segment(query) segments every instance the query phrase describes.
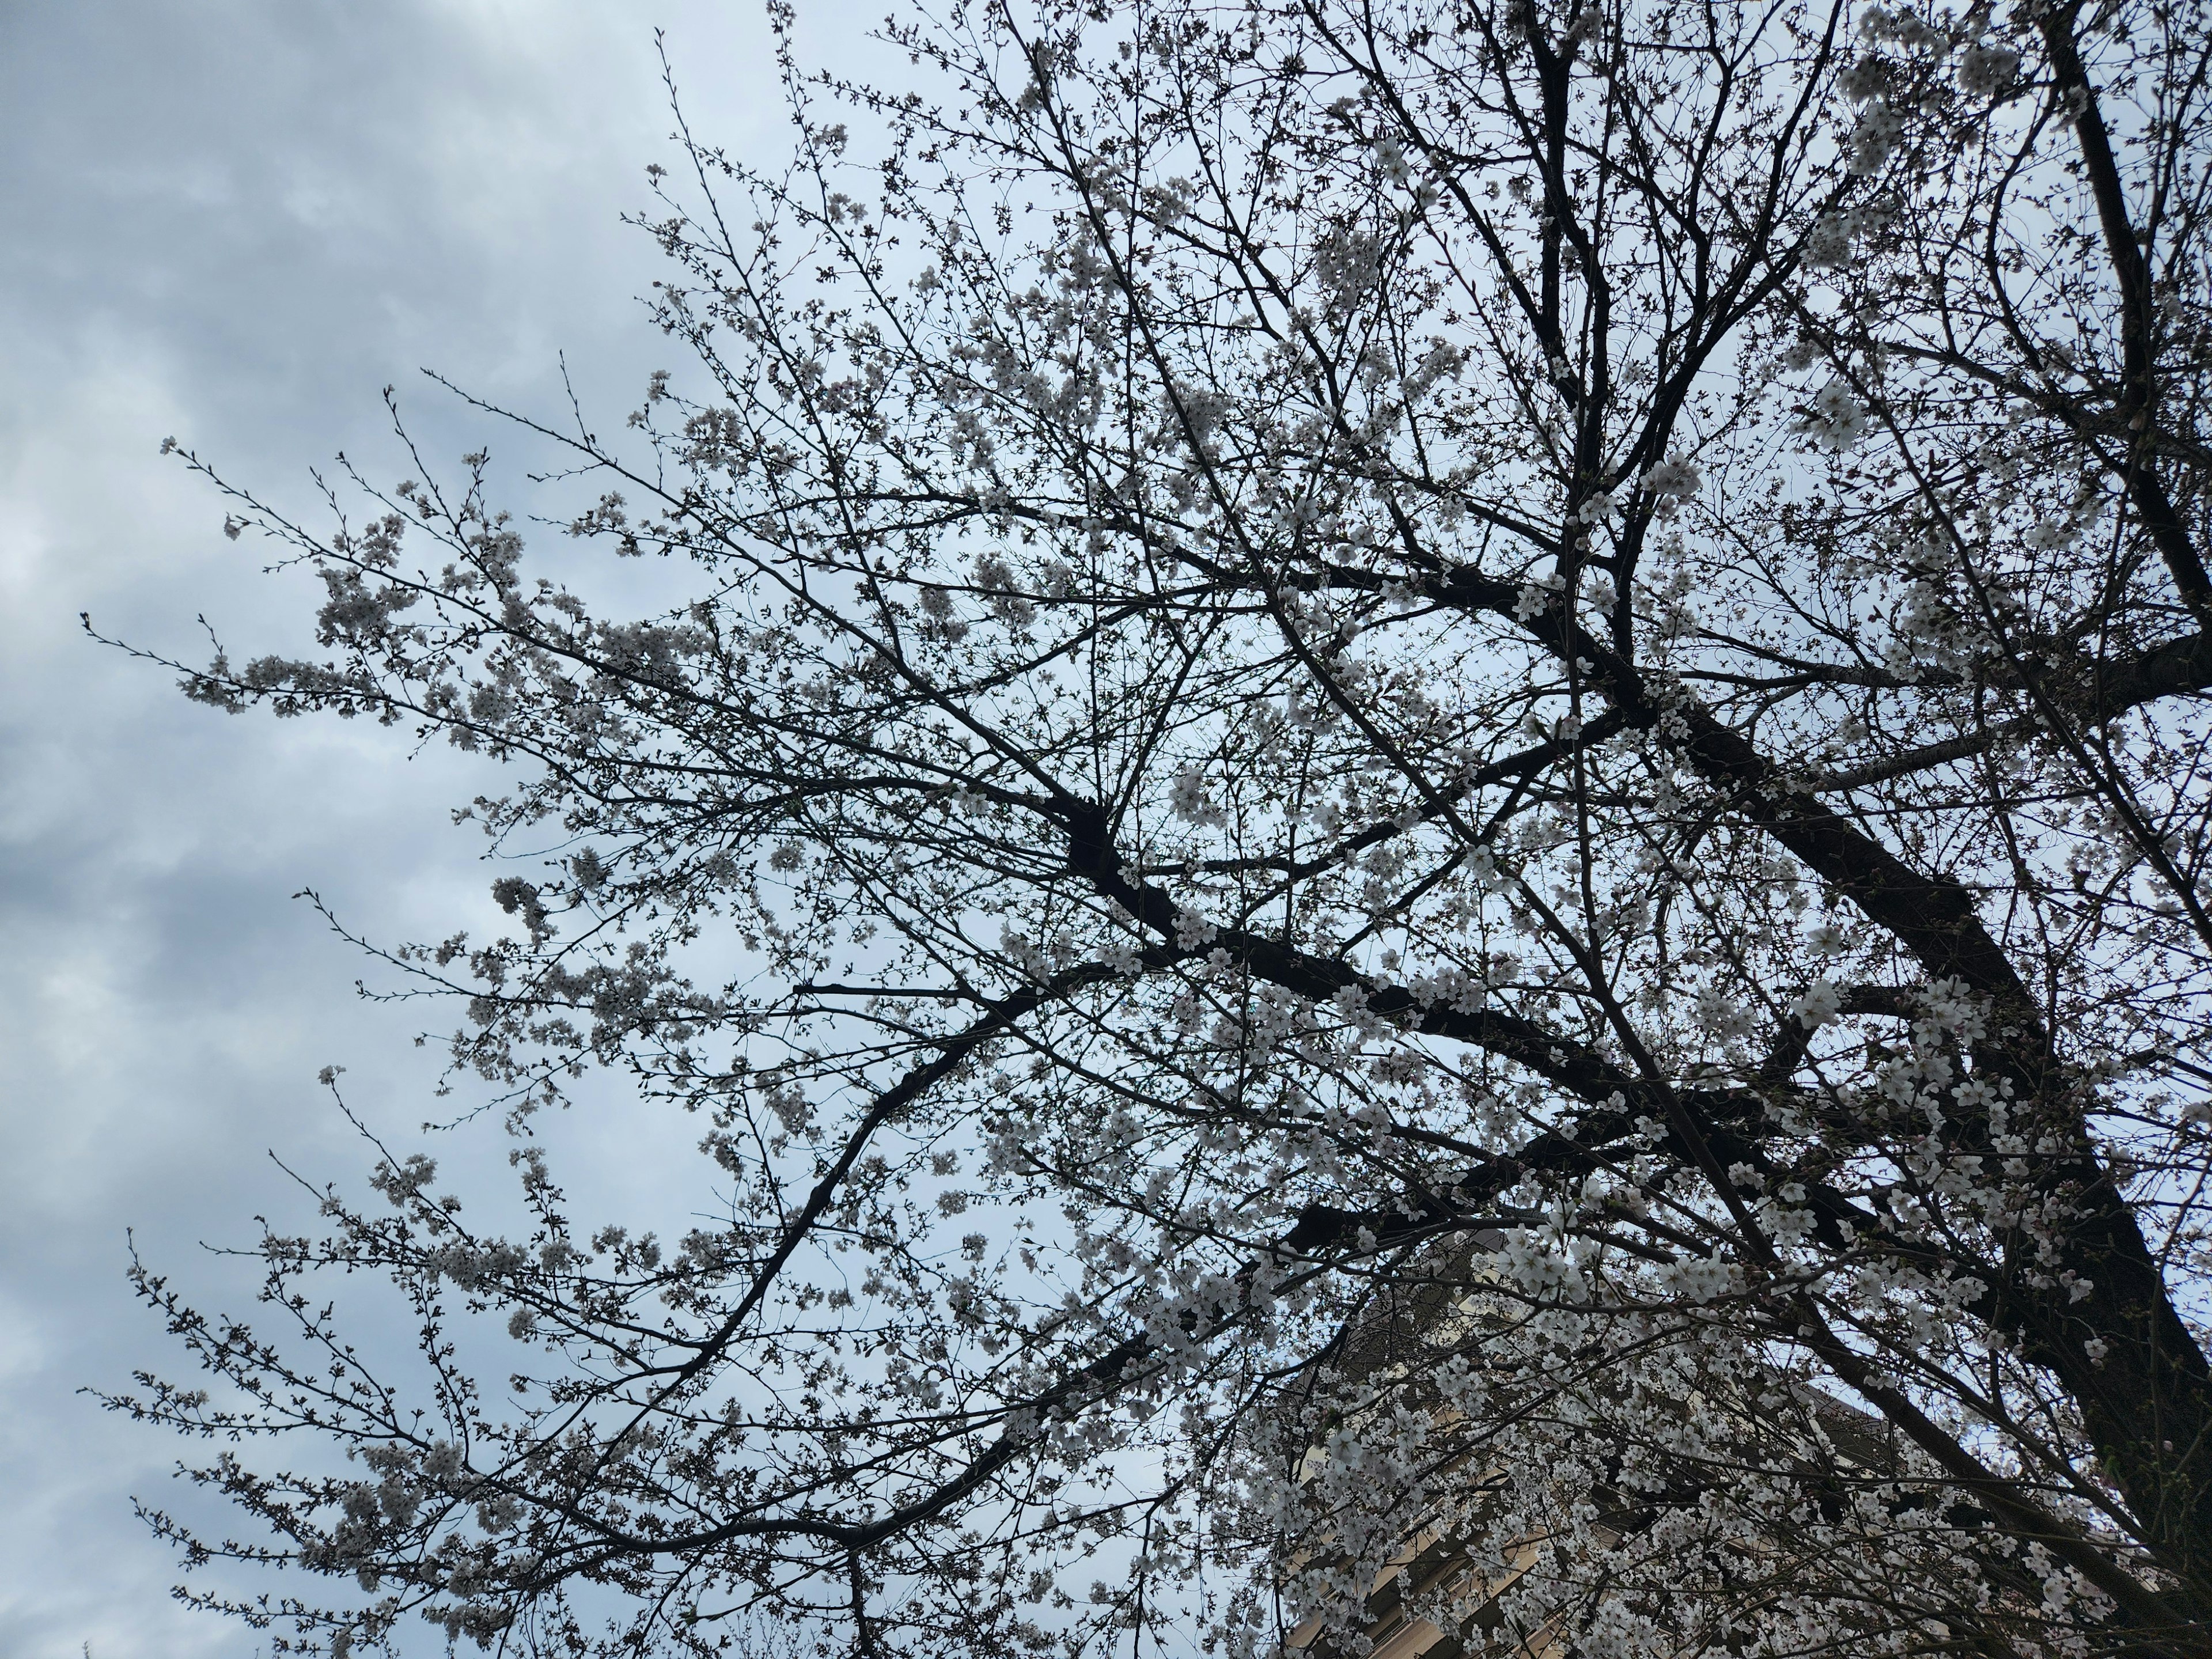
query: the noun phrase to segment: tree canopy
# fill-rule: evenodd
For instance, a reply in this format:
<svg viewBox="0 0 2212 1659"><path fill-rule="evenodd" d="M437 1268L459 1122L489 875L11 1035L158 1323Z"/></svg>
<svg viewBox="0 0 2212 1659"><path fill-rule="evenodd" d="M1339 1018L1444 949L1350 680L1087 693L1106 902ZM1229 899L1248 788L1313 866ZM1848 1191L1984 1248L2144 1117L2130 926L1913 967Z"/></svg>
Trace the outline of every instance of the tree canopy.
<svg viewBox="0 0 2212 1659"><path fill-rule="evenodd" d="M483 456L350 482L313 526L225 482L230 520L320 577L313 645L179 665L190 696L226 709L370 716L480 754L509 937L379 948L392 969L464 1003L454 1059L505 1103L522 1209L481 1223L412 1152L324 1196L319 1232L267 1235L258 1322L200 1314L149 1267L141 1287L209 1373L113 1398L216 1447L198 1473L260 1529L229 1544L150 1510L188 1554L288 1567L265 1598L202 1589L301 1652L403 1644L412 1614L508 1653L1360 1651L1380 1583L1463 1650L1613 1656L2203 1653L2212 1626L2212 1374L2206 1363L2208 814L2208 14L2186 0L1894 7L1730 0L969 1L889 21L912 86L806 71L775 9L797 145L789 167L752 166L686 135L647 224L673 262L653 314L684 353L616 439L518 414L590 487L556 557L531 549ZM712 1215L677 1237L574 1217L534 1127L592 1067L633 1079L638 1110L695 1113L702 1162L666 1176ZM422 1328L413 1358L352 1346L325 1283L387 1277Z"/></svg>

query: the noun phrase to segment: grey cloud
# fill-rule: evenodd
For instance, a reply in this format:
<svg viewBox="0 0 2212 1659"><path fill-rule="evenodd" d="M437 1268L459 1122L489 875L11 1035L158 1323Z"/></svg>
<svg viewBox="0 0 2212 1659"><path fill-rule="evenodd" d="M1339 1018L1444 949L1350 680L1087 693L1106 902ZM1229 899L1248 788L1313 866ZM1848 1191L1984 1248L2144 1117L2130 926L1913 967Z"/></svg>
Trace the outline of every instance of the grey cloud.
<svg viewBox="0 0 2212 1659"><path fill-rule="evenodd" d="M757 14L699 1L647 12L611 0L521 4L21 3L0 10L0 1644L10 1659L250 1652L247 1632L173 1605L173 1563L130 1516L130 1494L170 1502L174 1443L100 1412L75 1391L175 1357L122 1281L126 1227L154 1258L240 1304L252 1288L193 1242L250 1238L252 1213L291 1203L262 1150L334 1175L360 1158L313 1079L322 1063L346 1062L359 1097L397 1122L420 1115L434 1060L407 1045L418 1015L352 999L361 962L290 895L307 883L393 933L430 932L482 893L478 847L443 817L474 785L459 757L409 754L390 732L223 717L183 702L162 671L87 643L74 620L189 657L203 610L245 647L295 640L305 590L256 574L252 548L222 538L220 501L155 448L171 433L301 512L313 511L305 469L332 453L386 454L377 389L397 380L436 447L471 434L465 416L408 381L422 363L523 406L552 407L563 349L598 408L628 408L660 346L636 307L659 258L647 237L619 228L667 133L650 26L667 22L702 128L735 145L772 141L775 99Z"/></svg>

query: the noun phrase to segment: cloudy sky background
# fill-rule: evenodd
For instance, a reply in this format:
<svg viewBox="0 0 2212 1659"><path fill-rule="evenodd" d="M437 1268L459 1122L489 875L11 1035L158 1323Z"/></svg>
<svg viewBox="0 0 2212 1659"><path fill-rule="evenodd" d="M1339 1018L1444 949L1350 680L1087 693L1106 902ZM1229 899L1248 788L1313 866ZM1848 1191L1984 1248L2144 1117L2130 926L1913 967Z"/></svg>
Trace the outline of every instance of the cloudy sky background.
<svg viewBox="0 0 2212 1659"><path fill-rule="evenodd" d="M368 965L291 895L312 884L347 917L390 937L436 936L484 907L480 843L445 816L488 781L471 764L372 727L227 717L184 702L164 672L86 641L75 618L170 655L197 656L202 611L240 653L303 644L313 592L299 577L262 577L252 544L223 539L220 498L157 450L169 434L312 521L310 468L345 450L386 483L401 477L377 394L394 384L434 453L516 447L420 381L425 365L510 406L555 411L563 351L588 410L613 427L667 350L638 303L661 265L651 240L617 220L646 203L643 167L672 160L652 29L665 26L695 131L740 154L771 158L784 142L766 30L752 0L8 0L0 5L0 1654L15 1659L256 1654L247 1631L173 1606L174 1561L131 1517L131 1496L173 1502L178 1444L81 1396L177 1355L125 1283L127 1229L149 1258L218 1305L248 1310L253 1279L198 1246L250 1242L256 1213L295 1219L303 1206L267 1154L317 1178L358 1176L365 1158L313 1075L342 1063L349 1099L374 1125L402 1137L428 1113L435 1060L410 1046L424 1012L362 1003L352 988ZM573 1126L597 1151L608 1198L650 1174L630 1126ZM849 54L867 6L802 3L801 49Z"/></svg>

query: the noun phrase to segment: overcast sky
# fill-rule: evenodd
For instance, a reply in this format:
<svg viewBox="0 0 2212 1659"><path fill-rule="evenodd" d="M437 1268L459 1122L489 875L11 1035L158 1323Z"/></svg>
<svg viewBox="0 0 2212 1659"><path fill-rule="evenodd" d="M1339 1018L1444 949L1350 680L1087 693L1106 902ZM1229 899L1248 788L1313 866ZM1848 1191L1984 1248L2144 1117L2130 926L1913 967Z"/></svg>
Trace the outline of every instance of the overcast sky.
<svg viewBox="0 0 2212 1659"><path fill-rule="evenodd" d="M132 1496L171 1502L176 1443L100 1411L77 1393L177 1356L125 1285L126 1229L151 1259L226 1306L246 1307L252 1285L197 1245L251 1241L253 1215L298 1207L267 1153L318 1177L358 1173L362 1158L313 1079L325 1063L346 1065L350 1098L379 1124L402 1128L425 1115L426 1060L407 1043L419 1017L354 998L363 963L290 896L307 885L390 935L433 935L483 899L479 847L444 815L485 781L445 752L410 759L402 740L372 727L227 717L184 702L164 672L87 642L75 618L88 610L102 631L189 658L202 612L240 650L301 644L312 597L297 579L261 577L251 544L225 541L218 498L157 451L170 434L282 503L310 511L308 469L343 449L392 479L378 393L388 383L449 453L478 437L418 379L425 365L513 405L551 408L563 351L591 407L618 418L666 349L638 307L659 256L619 215L644 203L643 167L671 157L652 29L665 27L695 131L735 150L772 156L783 143L758 5L685 0L0 0L0 1656L252 1655L257 1638L170 1602L175 1564L131 1516ZM847 52L860 14L802 1L802 44Z"/></svg>

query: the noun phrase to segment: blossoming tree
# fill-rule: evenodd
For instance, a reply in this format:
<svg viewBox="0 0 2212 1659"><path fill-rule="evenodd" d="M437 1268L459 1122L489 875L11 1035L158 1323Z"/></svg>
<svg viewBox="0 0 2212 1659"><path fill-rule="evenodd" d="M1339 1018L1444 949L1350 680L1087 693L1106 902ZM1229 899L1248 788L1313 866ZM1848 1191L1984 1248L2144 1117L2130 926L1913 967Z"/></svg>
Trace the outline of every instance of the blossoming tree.
<svg viewBox="0 0 2212 1659"><path fill-rule="evenodd" d="M396 1152L309 1237L268 1236L261 1322L203 1316L149 1272L141 1285L210 1373L114 1401L217 1445L199 1473L267 1531L227 1545L155 1513L191 1554L289 1565L268 1600L223 1601L302 1652L400 1641L412 1613L507 1652L1263 1652L1286 1638L1351 1651L1375 1586L1417 1549L1445 1568L1397 1579L1449 1652L2193 1654L2212 1636L2212 1381L2204 1351L2208 1130L2207 578L2207 16L2169 0L2045 0L1951 12L1746 0L973 3L888 24L921 91L787 72L798 161L764 173L688 140L653 228L676 265L658 319L689 350L615 442L548 426L598 500L567 526L606 568L556 580L496 503L483 458L364 491L367 523L312 529L234 489L229 529L273 537L324 583L314 650L189 666L189 693L222 708L372 714L482 755L511 937L385 950L394 969L465 1000L456 1059L505 1092L523 1208L493 1225ZM702 1163L665 1176L714 1216L665 1238L573 1217L532 1115L592 1066L635 1079L640 1110L696 1113ZM350 1346L319 1285L388 1276L422 1326L417 1371ZM683 602L623 608L627 560ZM300 1436L351 1460L286 1463Z"/></svg>

